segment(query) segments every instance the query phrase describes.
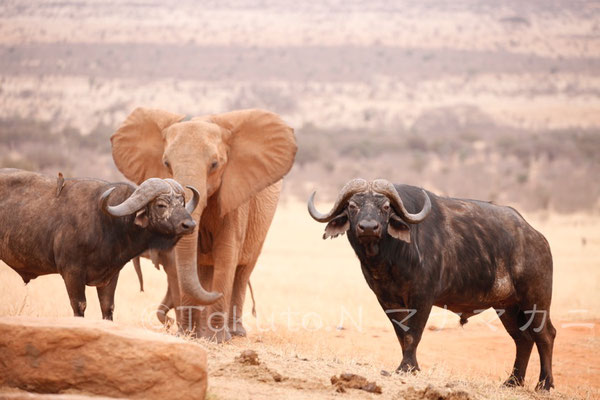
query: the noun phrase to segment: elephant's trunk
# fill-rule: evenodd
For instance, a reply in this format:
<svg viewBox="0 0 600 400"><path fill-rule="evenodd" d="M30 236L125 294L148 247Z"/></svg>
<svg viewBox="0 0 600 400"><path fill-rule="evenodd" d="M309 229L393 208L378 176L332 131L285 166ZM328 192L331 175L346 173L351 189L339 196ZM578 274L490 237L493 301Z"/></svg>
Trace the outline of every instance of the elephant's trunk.
<svg viewBox="0 0 600 400"><path fill-rule="evenodd" d="M222 293L206 291L202 286L199 279L197 261L198 239L198 228L192 234L182 237L175 248L175 252L177 275L180 292L181 308L180 312L181 320L179 324L182 329L187 330L194 330L193 323L194 308L198 306L206 306L214 303L222 297ZM200 225L200 217L206 205L206 196L202 190L199 203L192 215L199 227ZM182 181L193 181L190 179L185 179ZM190 193L186 193L186 197L190 197Z"/></svg>
<svg viewBox="0 0 600 400"><path fill-rule="evenodd" d="M212 304L222 297L222 294L217 292L208 292L202 287L199 280L197 262L197 250L198 234L197 229L193 234L183 237L177 245L175 251L179 285L182 297L184 296L195 305L208 305Z"/></svg>

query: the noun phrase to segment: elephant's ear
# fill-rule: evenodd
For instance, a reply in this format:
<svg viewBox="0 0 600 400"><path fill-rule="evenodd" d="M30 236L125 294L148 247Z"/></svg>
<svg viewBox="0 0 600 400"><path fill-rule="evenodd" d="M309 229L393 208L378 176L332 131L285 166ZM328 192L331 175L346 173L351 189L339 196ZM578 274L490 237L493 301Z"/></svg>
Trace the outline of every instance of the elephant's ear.
<svg viewBox="0 0 600 400"><path fill-rule="evenodd" d="M235 111L211 116L211 120L231 133L226 141L229 146L228 162L222 177L222 181L219 191L219 207L222 216L228 213L239 206L253 195L280 180L292 167L297 148L293 129L289 126L276 114L262 110L255 109Z"/></svg>
<svg viewBox="0 0 600 400"><path fill-rule="evenodd" d="M119 128L111 137L113 159L117 167L125 177L138 184L151 177L167 178L172 176L164 165L162 160L165 142L162 131L169 126L182 120L185 115L171 113L166 111L156 109L136 108L127 118Z"/></svg>

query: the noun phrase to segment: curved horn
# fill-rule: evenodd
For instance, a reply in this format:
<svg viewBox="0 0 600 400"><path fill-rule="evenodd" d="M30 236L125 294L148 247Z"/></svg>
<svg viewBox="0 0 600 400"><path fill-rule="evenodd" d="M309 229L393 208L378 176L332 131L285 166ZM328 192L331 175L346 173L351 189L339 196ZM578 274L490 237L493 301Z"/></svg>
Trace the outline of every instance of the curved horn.
<svg viewBox="0 0 600 400"><path fill-rule="evenodd" d="M100 208L106 213L108 213L107 208L108 201L110 194L117 188L115 187L111 187L102 194L99 201L100 201Z"/></svg>
<svg viewBox="0 0 600 400"><path fill-rule="evenodd" d="M427 217L431 210L431 202L429 197L425 190L422 190L425 200L422 210L418 213L414 214L409 213L404 206L403 202L393 184L384 179L377 179L372 182L373 191L384 195L390 199L395 210L399 210L402 218L407 222L415 224L423 221Z"/></svg>
<svg viewBox="0 0 600 400"><path fill-rule="evenodd" d="M191 215L197 206L199 202L200 195L196 188L191 186L187 185L185 186L192 191L193 195L192 200L186 205L186 209L190 215ZM180 183L168 177L165 181L171 185L176 192L185 195L185 192Z"/></svg>
<svg viewBox="0 0 600 400"><path fill-rule="evenodd" d="M173 189L176 193L180 194L185 195L185 192L183 188L180 183L175 180L171 178L167 178L163 180L168 183Z"/></svg>
<svg viewBox="0 0 600 400"><path fill-rule="evenodd" d="M116 217L120 217L133 214L143 208L152 200L162 193L169 193L173 190L170 185L160 178L150 178L142 183L127 199L120 204L115 206L108 206L107 204L108 196L114 188L108 190L101 196L103 209L109 214Z"/></svg>
<svg viewBox="0 0 600 400"><path fill-rule="evenodd" d="M187 204L185 208L186 208L187 212L191 215L197 206L199 202L200 195L197 189L192 186L188 185L186 187L192 191L193 195L192 199Z"/></svg>
<svg viewBox="0 0 600 400"><path fill-rule="evenodd" d="M330 212L326 214L322 214L315 209L314 202L314 198L317 191L313 192L308 201L308 211L312 218L319 222L330 222L341 210L350 197L357 193L364 191L368 189L368 184L366 180L360 178L356 178L348 182L341 190Z"/></svg>

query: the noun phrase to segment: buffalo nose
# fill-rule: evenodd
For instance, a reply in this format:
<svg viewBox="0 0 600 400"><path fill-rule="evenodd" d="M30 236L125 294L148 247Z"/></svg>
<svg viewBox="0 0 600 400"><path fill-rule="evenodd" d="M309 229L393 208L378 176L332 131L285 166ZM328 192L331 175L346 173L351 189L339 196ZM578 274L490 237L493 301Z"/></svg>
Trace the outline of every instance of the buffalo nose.
<svg viewBox="0 0 600 400"><path fill-rule="evenodd" d="M359 233L364 234L377 234L380 227L380 225L377 221L373 220L363 220L358 223L358 229Z"/></svg>
<svg viewBox="0 0 600 400"><path fill-rule="evenodd" d="M185 231L189 231L193 230L196 226L196 225L195 221L191 220L182 221L181 226Z"/></svg>

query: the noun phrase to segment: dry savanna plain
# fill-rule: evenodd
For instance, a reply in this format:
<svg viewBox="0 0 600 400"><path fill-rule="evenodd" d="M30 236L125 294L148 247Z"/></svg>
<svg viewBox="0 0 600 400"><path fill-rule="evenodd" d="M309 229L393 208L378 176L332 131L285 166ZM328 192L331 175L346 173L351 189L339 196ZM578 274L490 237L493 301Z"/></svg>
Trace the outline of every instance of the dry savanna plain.
<svg viewBox="0 0 600 400"><path fill-rule="evenodd" d="M295 129L298 147L295 165L285 179L281 202L252 279L258 315L251 316L251 298L247 298L244 319L249 336L221 345L200 341L209 354L209 399L335 398L460 399L600 399L600 54L600 8L596 1L554 1L428 0L416 2L262 1L145 1L111 2L98 0L56 1L0 1L0 167L15 167L48 173L123 180L111 158L109 137L135 106L155 107L194 116L255 107L276 111ZM357 260L345 237L322 241L323 226L309 218L304 201L317 189L317 207L326 210L343 184L354 177L377 178L422 186L443 195L482 199L516 207L549 240L554 258L552 319L557 331L553 361L556 389L547 394L533 391L540 368L536 350L532 354L524 388L511 389L500 386L511 370L515 346L493 311L483 312L461 327L457 316L438 307L433 310L417 354L422 371L416 374L394 374L402 356L392 326L364 280ZM0 316L70 316L71 312L63 280L57 275L37 278L25 286L16 273L0 262ZM130 263L121 272L116 299L115 323L164 332L153 314L166 289L166 276L144 259L145 292L141 292ZM346 372L359 374L383 387L380 395L352 389L338 394L329 378ZM101 318L94 288L88 288L86 318ZM238 364L234 358L248 349L258 352L260 366Z"/></svg>

